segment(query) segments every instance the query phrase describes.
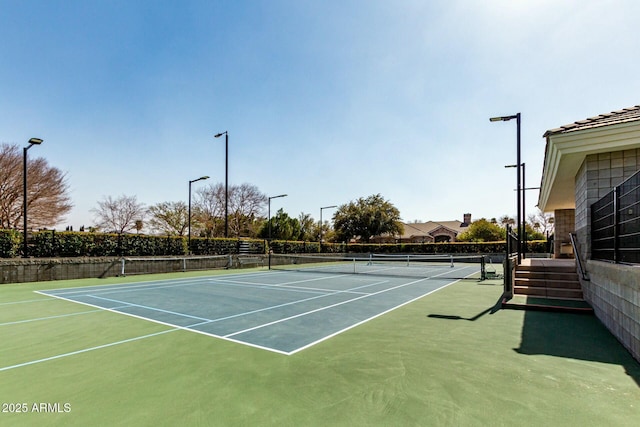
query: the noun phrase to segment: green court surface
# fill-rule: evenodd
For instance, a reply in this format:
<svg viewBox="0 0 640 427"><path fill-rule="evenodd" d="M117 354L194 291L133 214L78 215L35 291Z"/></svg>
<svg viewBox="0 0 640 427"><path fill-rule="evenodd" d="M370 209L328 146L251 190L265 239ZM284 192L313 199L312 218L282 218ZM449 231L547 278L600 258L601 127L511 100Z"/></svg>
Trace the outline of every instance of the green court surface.
<svg viewBox="0 0 640 427"><path fill-rule="evenodd" d="M460 281L293 354L283 354L39 294L33 291L202 276L209 273L199 273L5 285L0 286L0 425L35 425L85 426L89 425L218 426L442 426L528 425L537 426L640 426L640 366L594 316L559 313L495 309L502 292L500 281Z"/></svg>

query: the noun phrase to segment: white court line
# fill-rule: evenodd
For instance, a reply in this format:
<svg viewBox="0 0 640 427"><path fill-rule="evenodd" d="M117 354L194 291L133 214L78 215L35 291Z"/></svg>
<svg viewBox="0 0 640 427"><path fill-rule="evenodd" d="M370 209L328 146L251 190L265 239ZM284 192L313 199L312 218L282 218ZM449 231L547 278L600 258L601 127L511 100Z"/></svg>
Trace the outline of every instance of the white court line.
<svg viewBox="0 0 640 427"><path fill-rule="evenodd" d="M385 311L374 315L357 323L290 352L275 349L232 338L232 336L246 332L305 315L372 296L421 282L430 278L421 278L421 279L406 283L373 293L364 295L347 301L307 312L302 314L241 331L225 336L220 336L191 328L203 323L198 323L184 327L171 324L124 312L114 310L83 302L54 295L43 293L45 295L95 307L108 311L150 321L172 327L177 329L190 331L217 338L254 347L286 355L290 355L300 351L343 332L405 305L459 281L455 280L436 289L428 292L404 303L400 304ZM267 274L287 274L291 272L277 272L251 273L240 275L218 276L209 276L205 279L224 282L224 278L244 276L254 277ZM363 287L372 286L385 282L379 282L345 290L336 291L330 290L336 294L340 293L352 292ZM277 285L262 285L262 287L270 287L283 289L283 284ZM450 274L451 270L430 277L431 278ZM319 280L336 278L336 276L330 276ZM175 279L169 279L163 282L175 282ZM207 323L211 319L202 319ZM347 277L353 276L348 273ZM159 281L151 282L157 284ZM327 295L317 296L322 297Z"/></svg>
<svg viewBox="0 0 640 427"><path fill-rule="evenodd" d="M280 304L250 311L236 314L203 322L201 323L190 325L188 328L194 327L226 320L230 319L249 315L270 310L301 303L317 299L335 295L343 293L354 293L356 292L334 291L329 293L303 299ZM379 285L388 281L383 281L372 284L365 285L352 289L357 289L365 287ZM371 295L369 294L362 294L365 295ZM228 335L224 337L232 336Z"/></svg>
<svg viewBox="0 0 640 427"><path fill-rule="evenodd" d="M80 312L70 313L61 315L57 315L45 317L15 321L3 323L0 323L0 326L14 325L19 324L28 323L38 321L53 319L73 316L78 315L103 311L102 309L98 309L94 310Z"/></svg>
<svg viewBox="0 0 640 427"><path fill-rule="evenodd" d="M123 304L123 306L111 308L111 310L120 313L127 314L116 309L120 308L135 307L170 314L203 321L189 326L189 328L217 322L234 318L245 316L301 303L316 299L323 298L343 293L356 293L355 290L367 287L380 285L389 281L381 281L375 283L364 285L349 289L348 291L338 290L332 290L331 292L311 297L254 310L214 319L209 319L154 307L113 299L101 297L94 295L81 295L103 300ZM362 295L370 295L366 293ZM148 319L153 321L153 319Z"/></svg>
<svg viewBox="0 0 640 427"><path fill-rule="evenodd" d="M179 286L185 282L184 285L197 284L195 283L206 281L220 277L238 277L249 276L254 277L266 274L277 274L264 272L265 273L233 273L221 275L211 275L188 278L178 278L148 281L134 282L130 282L94 285L70 288L60 288L36 291L36 293L43 294L48 296L63 295L85 292L86 289L95 289L102 288L107 291L122 289L123 291L128 289L139 288L147 289L152 288L156 285L160 287L166 287L165 283L169 283L174 286Z"/></svg>
<svg viewBox="0 0 640 427"><path fill-rule="evenodd" d="M230 337L254 330L262 328L286 321L318 312L331 308L350 303L355 301L374 296L390 291L421 282L429 279L421 279L399 285L373 293L367 294L337 303L324 307L323 307L306 312L291 316L254 327L232 333L225 336L226 337Z"/></svg>
<svg viewBox="0 0 640 427"><path fill-rule="evenodd" d="M88 352L95 350L102 349L118 345L135 341L152 337L171 332L179 330L181 328L175 328L155 333L149 334L115 342L76 351L53 356L13 365L0 368L0 372L22 367L71 356Z"/></svg>
<svg viewBox="0 0 640 427"><path fill-rule="evenodd" d="M98 299L107 301L120 303L126 306L121 308L135 307L175 315L183 317L190 318L207 322L211 322L211 319L204 318L177 312L147 306L128 302L119 300L101 297L94 295L85 295L87 296Z"/></svg>
<svg viewBox="0 0 640 427"><path fill-rule="evenodd" d="M0 303L0 305L10 305L26 303L36 302L53 301L49 298L45 298L47 299L40 298L42 299L37 299L25 300L10 302Z"/></svg>
<svg viewBox="0 0 640 427"><path fill-rule="evenodd" d="M441 290L458 282L463 279L458 279L439 287L396 306L390 308L377 314L333 333L290 352L286 353L288 355L292 355L294 354L333 337L381 316L418 300L424 297ZM476 272L469 274L476 274Z"/></svg>

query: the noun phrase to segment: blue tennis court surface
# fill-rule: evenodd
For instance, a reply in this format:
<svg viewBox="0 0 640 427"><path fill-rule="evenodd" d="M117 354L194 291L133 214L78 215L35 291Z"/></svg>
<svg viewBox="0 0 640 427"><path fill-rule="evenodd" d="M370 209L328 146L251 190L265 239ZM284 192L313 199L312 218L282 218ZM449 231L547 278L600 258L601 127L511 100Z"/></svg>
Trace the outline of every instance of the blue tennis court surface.
<svg viewBox="0 0 640 427"><path fill-rule="evenodd" d="M233 274L192 278L40 291L41 294L92 306L284 354L292 354L297 352L457 281L445 278L428 278L384 277L350 274L340 275L309 272L263 271L255 273Z"/></svg>

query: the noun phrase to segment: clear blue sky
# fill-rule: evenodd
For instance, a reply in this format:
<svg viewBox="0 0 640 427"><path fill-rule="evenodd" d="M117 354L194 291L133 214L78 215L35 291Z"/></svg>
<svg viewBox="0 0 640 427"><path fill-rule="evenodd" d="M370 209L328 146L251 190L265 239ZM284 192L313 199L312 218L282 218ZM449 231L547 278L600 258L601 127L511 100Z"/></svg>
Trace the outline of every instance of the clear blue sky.
<svg viewBox="0 0 640 427"><path fill-rule="evenodd" d="M389 0L360 0L168 1L0 0L0 143L25 144L30 137L44 138L44 144L29 151L29 156L41 156L67 174L74 209L58 228L93 224L91 210L103 196L135 195L145 205L187 199L188 180L204 175L212 176L207 183L224 182L224 138L214 139L214 133L229 130L229 183L252 183L268 195L287 193L289 197L272 201L272 211L282 208L293 217L305 212L318 219L320 206L338 205L379 192L400 210L403 220L461 220L464 212L476 218L515 215L515 170L503 167L516 161L516 122L489 123L488 117L522 112L522 159L527 165L526 186L540 186L545 143L542 134L548 129L605 112L640 104L638 1ZM527 191L527 210L534 211L538 191Z"/></svg>

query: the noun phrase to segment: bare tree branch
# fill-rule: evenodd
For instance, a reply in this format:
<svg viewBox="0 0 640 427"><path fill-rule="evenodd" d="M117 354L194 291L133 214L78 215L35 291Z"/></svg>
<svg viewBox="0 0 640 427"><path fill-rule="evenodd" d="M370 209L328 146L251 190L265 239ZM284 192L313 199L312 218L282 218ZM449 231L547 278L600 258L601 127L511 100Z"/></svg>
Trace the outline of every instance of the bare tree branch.
<svg viewBox="0 0 640 427"><path fill-rule="evenodd" d="M136 221L143 221L146 215L146 210L143 204L138 202L136 196L129 196L123 195L115 199L110 196L104 197L103 200L98 202L98 207L91 210L94 213L97 227L105 231L121 234L136 228Z"/></svg>
<svg viewBox="0 0 640 427"><path fill-rule="evenodd" d="M49 166L46 160L42 158L28 158L27 169L28 178L27 183L28 228L35 228L50 227L64 220L64 216L71 210L72 204L68 193L68 184L66 180L66 175L56 168ZM10 145L2 144L0 148L0 228L20 228L23 221L23 155L18 145Z"/></svg>

